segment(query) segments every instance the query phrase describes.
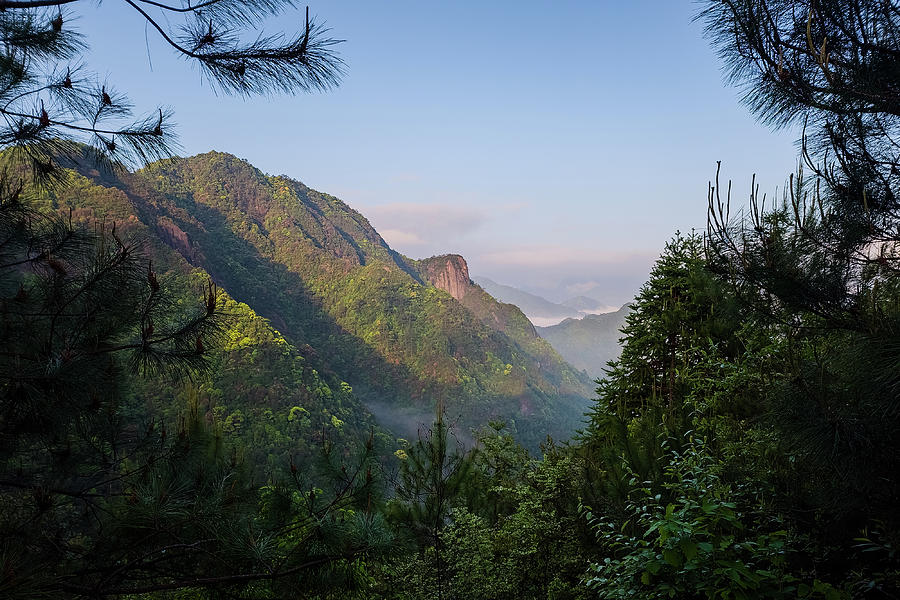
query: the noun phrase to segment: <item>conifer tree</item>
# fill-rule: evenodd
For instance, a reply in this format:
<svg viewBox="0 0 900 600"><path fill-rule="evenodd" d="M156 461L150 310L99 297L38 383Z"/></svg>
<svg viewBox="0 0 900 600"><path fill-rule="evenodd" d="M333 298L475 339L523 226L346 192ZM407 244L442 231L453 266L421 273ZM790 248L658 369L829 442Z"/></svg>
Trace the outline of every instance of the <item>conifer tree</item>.
<svg viewBox="0 0 900 600"><path fill-rule="evenodd" d="M897 593L896 554L885 549L900 530L895 509L900 495L900 448L895 433L900 424L897 365L900 360L900 288L898 244L900 240L900 135L900 11L895 3L878 0L710 0L700 17L725 61L731 81L745 89L744 101L759 119L774 126L802 125L802 167L790 177L782 199L769 200L752 184L749 207L739 212L731 208L730 187L717 182L710 188L708 242L711 264L730 284L753 317L776 328L784 347L783 374L766 390L770 421L783 451L796 470L789 503L798 522L812 532L821 545L840 544L847 549L861 532L880 531L878 540L855 546L823 568L835 573L893 570L893 587L878 587L886 594Z"/></svg>
<svg viewBox="0 0 900 600"><path fill-rule="evenodd" d="M3 0L0 4L0 110L0 148L15 149L15 155L40 177L52 176L62 155L82 155L77 143L89 145L96 158L128 164L141 164L170 155L175 143L170 111L158 108L135 118L128 98L108 82L101 81L87 70L81 58L89 42L77 31L74 10L80 0ZM330 89L338 84L344 64L333 50L338 41L327 36L329 31L310 17L308 8L299 32L267 34L261 28L267 19L282 14L294 4L289 0L209 0L197 3L144 0L124 0L174 52L197 65L203 76L221 92L246 96L273 93L294 93Z"/></svg>
<svg viewBox="0 0 900 600"><path fill-rule="evenodd" d="M724 315L728 308L723 298L715 295L714 284L705 268L702 239L699 235L682 236L679 232L666 246L634 300L622 331L625 344L619 359L610 363L607 375L600 383L599 393L609 404L609 410L623 420L637 417L649 411L657 411L661 422L673 423L677 420L687 381L683 380L685 368L696 362L698 350L711 337L720 337L721 319L717 319L716 311Z"/></svg>
<svg viewBox="0 0 900 600"><path fill-rule="evenodd" d="M689 401L699 380L703 377L709 349L712 345L724 356L733 351L735 323L728 297L721 290L706 268L702 238L696 234L685 236L679 234L668 243L633 302L622 331L623 348L619 358L609 363L604 377L598 380L597 399L589 417L588 427L583 436L583 450L588 461L585 475L590 481L600 474L599 492L622 499L628 490L627 477L619 469L623 454L632 470L648 481L658 475L663 467L659 459L664 453L661 443L667 436L677 439L690 428L697 407Z"/></svg>
<svg viewBox="0 0 900 600"><path fill-rule="evenodd" d="M135 119L129 101L110 84L96 79L80 64L86 41L74 28L73 0L0 0L0 147L3 171L0 175L0 535L0 594L4 597L107 597L191 589L198 593L297 593L298 586L308 589L323 568L332 569L370 547L371 518L348 519L338 515L375 483L356 472L342 473L333 493L316 492L316 484L293 476L262 489L244 472L238 454L223 445L221 436L199 418L196 407L187 406L178 423L155 422L122 401L131 375L170 379L201 376L222 324L219 292L212 283L206 285L201 303L187 310L156 272L137 241L128 238L112 221L79 226L63 215L36 209L41 188L65 183L64 167L94 163L135 165L171 155L175 142L168 111L159 108ZM125 0L174 51L195 63L220 92L244 95L325 90L337 84L343 68L326 30L306 14L296 35L264 34L258 27L292 4L281 0L211 0L195 4Z"/></svg>
<svg viewBox="0 0 900 600"><path fill-rule="evenodd" d="M131 239L112 224L97 223L95 230L77 226L66 218L34 209L24 190L10 190L0 205L0 541L0 593L9 598L111 597L189 589L195 593L296 594L300 591L352 580L358 570L354 558L389 542L372 503L377 491L371 442L363 456L338 468L319 470L292 462L266 481L246 470L237 448L226 444L218 428L201 418L196 397L189 397L176 421L153 420L140 403L127 403L129 385L134 375L162 383L204 377L208 353L216 347L223 322L222 295L208 282L196 307L183 303Z"/></svg>
<svg viewBox="0 0 900 600"><path fill-rule="evenodd" d="M709 2L701 17L725 62L729 79L744 90L744 102L760 120L776 127L802 126L802 169L792 176L782 199L768 198L752 185L746 220L731 220L729 192L717 182L710 195L711 248L746 285L743 292L766 313L783 305L787 311L804 310L824 320L833 327L866 331L870 324L859 317L864 305L872 302L873 286L897 274L898 212L900 100L897 96L900 14L893 3L876 0L821 0L798 2L746 0Z"/></svg>
<svg viewBox="0 0 900 600"><path fill-rule="evenodd" d="M466 452L457 441L457 448L452 446L452 435L445 421L442 409L439 405L436 419L433 424L405 453L396 490L397 498L392 505L391 511L398 524L409 531L422 549L433 553L434 580L436 584L436 596L439 600L444 597L444 589L447 583L446 565L442 554L443 550L442 533L449 520L451 509L460 505L473 466L474 450Z"/></svg>

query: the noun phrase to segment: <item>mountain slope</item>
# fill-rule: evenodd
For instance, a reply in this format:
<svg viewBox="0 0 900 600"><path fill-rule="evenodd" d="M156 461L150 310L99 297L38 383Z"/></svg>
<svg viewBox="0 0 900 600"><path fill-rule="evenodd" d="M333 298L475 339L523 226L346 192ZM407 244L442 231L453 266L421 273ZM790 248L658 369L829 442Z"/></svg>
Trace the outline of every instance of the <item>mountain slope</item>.
<svg viewBox="0 0 900 600"><path fill-rule="evenodd" d="M625 323L625 317L630 311L630 305L625 305L616 312L599 314L589 314L580 319L567 319L554 326L536 328L540 336L545 339L571 364L586 371L592 378L601 377L607 361L618 358L621 350L619 340L622 336L620 329Z"/></svg>
<svg viewBox="0 0 900 600"><path fill-rule="evenodd" d="M376 421L346 381L313 357L307 357L249 306L225 295L220 308L227 317L221 340L205 340L212 369L209 377L192 382L134 378L127 381L127 419L145 428L154 423L173 425L189 410L198 410L221 434L226 443L241 449L242 456L259 474L288 467L293 457L299 460L317 455L324 438L338 443L349 452L362 447L373 433L379 452L390 452L397 443L376 425ZM204 287L209 277L204 270L192 266L175 247L194 257L181 230L168 218L154 218L155 211L166 202L127 173L117 177L84 168L84 175L69 172L67 184L38 198L45 208L56 208L79 223L114 222L120 239L140 241L162 285L174 294L181 312L197 306L198 291Z"/></svg>
<svg viewBox="0 0 900 600"><path fill-rule="evenodd" d="M318 372L346 382L383 422L407 435L414 435L418 424L430 421L439 402L464 431L496 417L514 421L523 441L534 444L548 433L564 438L577 426L592 390L590 380L564 362L546 342L538 338L520 310L497 302L468 280L448 271L440 260L413 261L393 251L363 216L333 196L315 191L287 177L269 177L236 157L216 152L185 159L156 163L136 173L112 176L86 172L92 185L120 192L127 200L127 218L137 220L157 243L162 244L199 272L208 274L232 296L272 323L279 334Z"/></svg>

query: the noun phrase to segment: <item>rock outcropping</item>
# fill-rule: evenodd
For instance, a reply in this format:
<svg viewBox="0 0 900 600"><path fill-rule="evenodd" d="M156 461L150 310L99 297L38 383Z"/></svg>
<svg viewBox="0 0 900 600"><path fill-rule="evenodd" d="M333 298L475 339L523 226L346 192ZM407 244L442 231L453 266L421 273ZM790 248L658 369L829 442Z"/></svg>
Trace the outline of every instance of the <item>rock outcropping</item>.
<svg viewBox="0 0 900 600"><path fill-rule="evenodd" d="M437 288L447 292L457 300L461 300L472 288L473 284L469 277L468 267L466 261L462 256L454 254L448 254L424 259L419 262L421 266L423 278Z"/></svg>

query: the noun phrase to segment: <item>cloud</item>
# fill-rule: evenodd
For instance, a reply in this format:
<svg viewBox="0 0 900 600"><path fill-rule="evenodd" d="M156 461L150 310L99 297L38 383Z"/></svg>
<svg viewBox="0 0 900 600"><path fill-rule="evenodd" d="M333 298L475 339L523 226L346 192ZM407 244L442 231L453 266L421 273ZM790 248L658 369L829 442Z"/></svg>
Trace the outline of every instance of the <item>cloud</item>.
<svg viewBox="0 0 900 600"><path fill-rule="evenodd" d="M440 232L445 234L454 235L470 232L483 224L488 218L486 214L478 208L460 205L436 204L425 204L398 202L367 207L365 212L373 222L384 223L383 228L416 233Z"/></svg>
<svg viewBox="0 0 900 600"><path fill-rule="evenodd" d="M626 263L644 262L652 257L648 254L633 252L613 252L573 246L551 245L533 245L482 253L479 258L486 264L509 267L523 267L585 266L618 265Z"/></svg>
<svg viewBox="0 0 900 600"><path fill-rule="evenodd" d="M410 246L420 246L426 243L418 234L397 229L385 229L380 231L381 236L386 240L389 245L393 247Z"/></svg>
<svg viewBox="0 0 900 600"><path fill-rule="evenodd" d="M443 203L428 203L396 202L365 207L364 211L372 224L393 248L403 253L419 257L450 252L460 252L464 250L460 240L468 239L475 232L481 229L492 217L487 211L470 205Z"/></svg>
<svg viewBox="0 0 900 600"><path fill-rule="evenodd" d="M431 196L430 201L405 201L357 206L393 249L414 258L450 253L460 253L466 258L471 274L484 276L540 295L554 301L561 301L582 294L594 297L606 304L619 305L630 300L647 275L658 250L622 246L606 237L594 235L592 230L585 232L580 220L567 220L565 231L551 234L548 230L552 219L537 216L531 203L520 200L456 196L446 193Z"/></svg>

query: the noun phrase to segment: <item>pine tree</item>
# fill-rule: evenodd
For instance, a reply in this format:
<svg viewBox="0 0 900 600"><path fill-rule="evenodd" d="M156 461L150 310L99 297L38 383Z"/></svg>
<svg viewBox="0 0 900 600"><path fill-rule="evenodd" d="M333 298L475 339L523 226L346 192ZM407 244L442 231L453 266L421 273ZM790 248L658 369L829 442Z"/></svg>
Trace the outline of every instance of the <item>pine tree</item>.
<svg viewBox="0 0 900 600"><path fill-rule="evenodd" d="M621 470L623 457L629 469L644 481L658 481L664 468L662 457L692 428L702 408L696 400L699 383L717 375L709 372L710 352L716 353L722 360L740 351L740 344L735 335L738 325L730 298L707 270L702 236L695 234L684 236L677 234L666 246L634 300L622 331L622 352L618 359L609 363L604 377L598 380L597 398L588 418L588 427L582 434L581 451L586 461L585 479L590 483L592 500L621 502L630 491L630 476Z"/></svg>
<svg viewBox="0 0 900 600"><path fill-rule="evenodd" d="M725 191L717 180L710 193L710 248L720 260L720 268L744 283L743 295L764 313L786 309L782 321L791 321L791 311L803 311L822 319L827 326L868 332L874 323L862 317L867 305L890 299L875 289L897 275L898 205L900 104L896 91L900 76L900 13L892 3L873 0L817 0L812 2L744 1L712 1L700 16L726 63L730 79L745 90L744 101L760 120L775 126L803 124L803 169L792 175L782 201L767 201L753 184L746 219L730 219L730 184Z"/></svg>
<svg viewBox="0 0 900 600"><path fill-rule="evenodd" d="M87 71L81 59L88 43L74 27L76 20L70 11L75 0L3 0L0 6L0 113L4 117L0 132L0 149L14 149L13 155L40 177L53 177L63 156L81 156L83 143L92 149L94 158L114 163L140 164L171 155L175 140L170 111L160 108L135 118L126 95ZM333 49L339 41L327 36L329 31L309 16L308 8L302 30L292 35L266 33L261 28L266 20L279 15L294 5L288 0L210 0L194 4L157 2L148 0L124 0L174 52L197 65L205 78L222 92L247 96L272 93L292 93L326 90L338 85L344 65Z"/></svg>
<svg viewBox="0 0 900 600"><path fill-rule="evenodd" d="M196 593L295 594L327 581L327 573L343 577L361 552L371 551L384 538L371 511L349 511L373 491L370 459L364 457L354 471L312 481L299 477L294 464L282 482L274 479L262 488L243 469L240 457L189 403L178 422L156 422L124 401L130 377L138 375L154 380L201 378L223 322L220 294L212 283L206 284L196 310L171 291L140 248L110 221L79 226L62 215L37 209L43 188L65 184L65 167L85 164L132 165L171 155L175 143L169 113L161 108L134 119L126 97L79 66L86 42L73 27L73 14L63 10L72 0L0 0L0 151L0 529L0 593L5 597L107 597L191 589ZM244 95L325 90L338 84L343 69L325 29L307 15L300 32L290 36L263 34L259 26L293 4L280 0L213 0L193 5L125 0L175 52L194 62L219 91ZM333 492L318 488L333 480Z"/></svg>
<svg viewBox="0 0 900 600"><path fill-rule="evenodd" d="M878 0L813 0L791 3L777 0L712 0L700 16L726 62L731 80L745 89L744 101L759 119L775 126L802 125L802 168L791 176L782 199L771 202L752 184L748 209L732 215L730 191L717 181L710 189L708 234L711 266L731 285L752 317L777 330L784 351L782 373L767 390L770 425L778 433L781 450L796 470L789 501L795 518L825 547L832 543L846 549L823 568L837 575L859 569L857 575L893 569L893 584L871 581L886 594L897 593L896 554L885 549L900 530L895 509L900 498L900 448L895 433L900 424L897 365L900 360L900 253L900 207L897 188L900 183L900 97L900 12L895 3ZM865 547L850 541L862 531L879 531L880 538Z"/></svg>
<svg viewBox="0 0 900 600"><path fill-rule="evenodd" d="M474 450L464 451L459 442L454 449L451 445L451 432L444 420L443 411L439 405L436 419L433 424L405 453L396 490L396 499L389 509L399 526L410 532L422 550L434 554L429 558L433 568L436 598L443 599L448 578L443 552L442 534L449 520L451 510L462 503L473 465Z"/></svg>
<svg viewBox="0 0 900 600"><path fill-rule="evenodd" d="M3 507L0 530L5 541L0 560L8 576L2 581L8 595L56 594L77 580L86 585L79 570L102 563L103 553L93 546L120 520L103 513L121 513L120 500L128 495L156 469L182 455L185 449L167 444L165 431L138 430L139 424L123 422L121 390L128 374L137 371L149 377L197 374L205 365L204 345L213 344L221 324L218 291L210 283L203 302L193 314L172 311L172 297L134 243L122 239L113 226L100 226L93 232L73 226L67 219L31 209L23 190L5 188L0 203L0 365L0 503ZM186 425L172 435L186 436ZM85 558L89 548L97 562Z"/></svg>
<svg viewBox="0 0 900 600"><path fill-rule="evenodd" d="M201 418L196 394L190 395L176 422L153 420L140 405L127 404L129 383L136 376L167 383L180 376L185 382L204 377L209 350L215 347L225 318L221 308L224 298L210 282L193 313L185 308L135 245L110 225L91 231L72 225L67 219L33 210L13 191L0 206L0 441L0 590L5 598L118 596L186 589L284 595L351 582L358 574L357 556L378 551L391 541L373 502L379 492L371 440L364 454L337 467L324 460L322 469L291 463L265 481L254 478L242 462L238 448L226 444L220 431ZM323 454L333 459L333 445L323 439Z"/></svg>

